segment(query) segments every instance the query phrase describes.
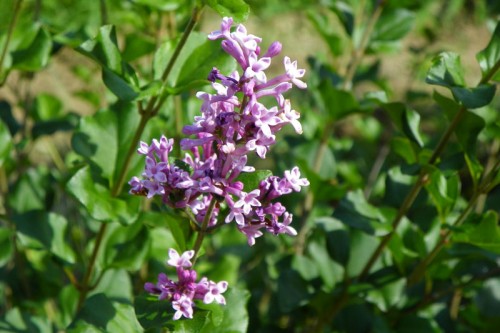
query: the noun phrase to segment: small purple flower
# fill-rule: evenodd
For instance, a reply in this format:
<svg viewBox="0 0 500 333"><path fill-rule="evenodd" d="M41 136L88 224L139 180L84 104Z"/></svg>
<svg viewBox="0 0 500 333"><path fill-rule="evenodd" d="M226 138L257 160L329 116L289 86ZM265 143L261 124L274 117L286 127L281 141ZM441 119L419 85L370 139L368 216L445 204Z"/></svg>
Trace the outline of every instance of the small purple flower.
<svg viewBox="0 0 500 333"><path fill-rule="evenodd" d="M248 215L252 209L252 207L256 207L261 206L261 204L258 200L257 198L260 194L260 190L256 189L257 190L254 190L249 193L241 192L240 199L240 200L235 203L234 206L236 208L241 208L244 214Z"/></svg>
<svg viewBox="0 0 500 333"><path fill-rule="evenodd" d="M172 306L175 311L176 309L173 319L176 320L180 319L183 316L187 318L192 319L193 317L193 310L192 306L194 305L193 301L188 297L184 295L182 295L180 299L172 302Z"/></svg>
<svg viewBox="0 0 500 333"><path fill-rule="evenodd" d="M217 283L210 281L208 284L208 290L205 295L203 299L204 304L209 304L213 302L214 301L218 303L219 304L226 304L225 298L221 295L227 290L228 284L226 281L222 281Z"/></svg>
<svg viewBox="0 0 500 333"><path fill-rule="evenodd" d="M307 186L311 183L305 178L300 178L300 172L298 168L299 167L295 167L290 171L285 171L284 175L287 180L294 191L298 192L301 190L301 186Z"/></svg>
<svg viewBox="0 0 500 333"><path fill-rule="evenodd" d="M169 252L169 259L167 262L170 266L177 267L190 267L193 265L190 261L191 257L192 259L194 255L195 254L193 250L188 251L184 252L180 257L178 253L175 249L170 249Z"/></svg>

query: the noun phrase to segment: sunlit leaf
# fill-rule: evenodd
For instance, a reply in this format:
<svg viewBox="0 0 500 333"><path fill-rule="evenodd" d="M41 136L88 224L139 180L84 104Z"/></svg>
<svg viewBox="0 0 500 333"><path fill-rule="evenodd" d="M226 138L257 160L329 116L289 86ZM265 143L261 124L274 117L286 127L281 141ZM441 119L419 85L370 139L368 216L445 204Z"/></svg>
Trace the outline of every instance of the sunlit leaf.
<svg viewBox="0 0 500 333"><path fill-rule="evenodd" d="M488 44L487 47L476 55L482 74L482 79L486 78L487 75L491 77L496 80L500 79L499 78L498 73L498 64L500 61L500 23L498 23Z"/></svg>
<svg viewBox="0 0 500 333"><path fill-rule="evenodd" d="M219 13L222 17L226 16L233 17L236 22L241 22L246 21L250 12L250 8L248 4L243 0L205 0L207 5Z"/></svg>

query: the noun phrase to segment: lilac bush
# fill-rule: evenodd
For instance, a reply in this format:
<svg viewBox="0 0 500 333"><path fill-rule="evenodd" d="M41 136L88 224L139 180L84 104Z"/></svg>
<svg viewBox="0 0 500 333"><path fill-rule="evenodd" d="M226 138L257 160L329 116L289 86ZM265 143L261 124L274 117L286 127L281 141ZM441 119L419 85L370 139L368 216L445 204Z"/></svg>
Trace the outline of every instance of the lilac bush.
<svg viewBox="0 0 500 333"><path fill-rule="evenodd" d="M292 109L290 101L282 95L294 85L302 89L308 87L301 79L305 74L305 69L298 69L296 61L284 56L284 74L268 79L265 71L281 50L281 44L277 42L272 43L266 53L259 59L261 38L247 33L246 28L240 24L232 33L233 18L224 17L220 29L209 34L208 38L212 40L223 39L221 43L223 50L233 57L241 67L241 75L238 71L225 75L215 68L207 75L215 93L199 92L195 95L203 101L200 116L196 116L193 123L183 128L183 134L190 136L181 140L180 147L186 153L181 160L170 157L175 141L164 136L150 144L141 142L137 152L145 157L145 168L141 178L133 177L130 181L130 193L151 198L158 195L164 204L172 208L185 210L200 233L234 222L240 232L245 235L250 246L255 245L255 239L263 235L263 230L275 235L286 234L294 236L298 232L290 225L293 217L277 199L283 195L300 191L302 186L309 186L309 181L301 176L298 167L285 171L283 177L270 176L260 181L258 188L244 190L244 183L237 179L241 173L253 173L255 168L247 164L249 154L254 153L263 160L271 146L276 143L276 135L285 125L290 124L298 134L302 133L299 113ZM193 299L202 299L206 304L214 300L222 305L226 302L220 294L226 290L228 282L215 283L204 278L196 284L196 271L184 269L191 266L190 259L196 256L199 247L180 255L171 248L169 265L177 267L178 282L173 282L164 274L160 274L157 284L147 283L144 289L162 299L170 299L176 312L173 319L192 318ZM271 96L277 101L274 105L263 104L262 97Z"/></svg>

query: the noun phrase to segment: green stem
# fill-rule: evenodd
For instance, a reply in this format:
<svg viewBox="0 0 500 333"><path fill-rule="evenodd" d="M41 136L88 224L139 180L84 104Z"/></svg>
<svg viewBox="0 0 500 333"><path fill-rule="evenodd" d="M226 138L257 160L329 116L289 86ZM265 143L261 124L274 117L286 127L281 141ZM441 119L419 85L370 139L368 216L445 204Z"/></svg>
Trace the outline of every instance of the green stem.
<svg viewBox="0 0 500 333"><path fill-rule="evenodd" d="M192 260L192 264L194 265L195 263L200 249L205 235L208 227L208 224L210 220L217 201L215 197L212 197L211 201L210 202L205 216L202 222L201 228L197 234L197 235L193 249L195 252L195 254Z"/></svg>
<svg viewBox="0 0 500 333"><path fill-rule="evenodd" d="M0 75L2 75L3 71L3 66L10 42L14 29L17 20L20 12L22 0L16 0L18 1L14 4L14 8L12 18L8 28L8 30L5 43L0 56ZM3 85L4 82L0 82L0 86L4 86Z"/></svg>
<svg viewBox="0 0 500 333"><path fill-rule="evenodd" d="M106 0L100 0L100 7L101 21L101 25L106 25L108 22L108 14L107 9Z"/></svg>

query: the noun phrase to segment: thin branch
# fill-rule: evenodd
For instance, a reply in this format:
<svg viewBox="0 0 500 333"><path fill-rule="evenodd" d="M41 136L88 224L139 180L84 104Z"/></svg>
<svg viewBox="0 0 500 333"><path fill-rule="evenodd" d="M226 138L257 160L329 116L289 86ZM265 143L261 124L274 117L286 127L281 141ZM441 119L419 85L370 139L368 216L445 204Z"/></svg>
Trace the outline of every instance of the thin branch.
<svg viewBox="0 0 500 333"><path fill-rule="evenodd" d="M20 13L21 6L22 0L17 0L15 4L14 3L14 8L12 18L8 28L6 39L0 57L0 75L2 75L4 69L3 66L10 42L14 29L15 26ZM5 81L1 82L0 83L0 87L3 86L4 82Z"/></svg>

